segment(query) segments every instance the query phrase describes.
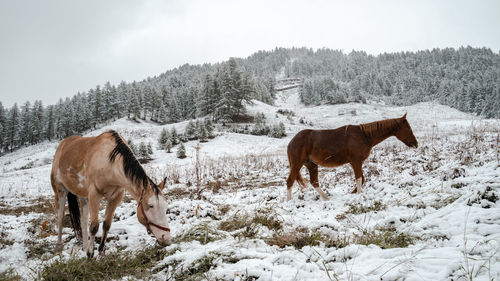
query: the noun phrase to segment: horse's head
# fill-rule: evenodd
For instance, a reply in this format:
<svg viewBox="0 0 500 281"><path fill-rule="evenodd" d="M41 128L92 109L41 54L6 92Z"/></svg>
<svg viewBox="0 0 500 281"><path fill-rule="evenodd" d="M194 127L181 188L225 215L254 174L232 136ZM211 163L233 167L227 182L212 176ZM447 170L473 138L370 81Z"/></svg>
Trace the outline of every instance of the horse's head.
<svg viewBox="0 0 500 281"><path fill-rule="evenodd" d="M398 120L399 124L398 128L395 133L395 136L406 145L409 147L417 148L418 146L418 142L415 137L409 123L408 122L406 118L406 112L403 117L402 117Z"/></svg>
<svg viewBox="0 0 500 281"><path fill-rule="evenodd" d="M166 215L167 203L161 192L165 185L166 178L157 186L151 186L155 183L150 182L147 188L144 189L138 204L137 211L137 215L139 222L145 226L150 233L152 232L160 244L165 245L170 244L170 229L168 224Z"/></svg>

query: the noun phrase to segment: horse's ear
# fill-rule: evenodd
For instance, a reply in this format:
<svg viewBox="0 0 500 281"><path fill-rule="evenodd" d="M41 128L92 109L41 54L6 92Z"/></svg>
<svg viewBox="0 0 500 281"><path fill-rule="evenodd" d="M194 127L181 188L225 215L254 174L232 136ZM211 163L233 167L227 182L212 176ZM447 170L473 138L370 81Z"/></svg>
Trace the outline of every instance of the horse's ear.
<svg viewBox="0 0 500 281"><path fill-rule="evenodd" d="M164 190L163 189L165 186L167 177L166 176L163 180L158 186L160 190Z"/></svg>
<svg viewBox="0 0 500 281"><path fill-rule="evenodd" d="M406 119L407 113L405 113L402 118L402 119Z"/></svg>

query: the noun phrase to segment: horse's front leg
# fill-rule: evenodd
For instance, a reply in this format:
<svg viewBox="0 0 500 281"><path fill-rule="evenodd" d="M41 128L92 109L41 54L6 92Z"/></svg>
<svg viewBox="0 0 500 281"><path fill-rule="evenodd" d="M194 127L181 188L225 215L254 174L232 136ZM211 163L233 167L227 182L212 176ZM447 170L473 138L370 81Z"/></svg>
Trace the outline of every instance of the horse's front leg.
<svg viewBox="0 0 500 281"><path fill-rule="evenodd" d="M100 255L105 253L105 244L107 236L108 233L111 225L113 216L115 211L117 207L120 203L123 197L124 193L124 191L120 191L116 196L117 197L110 199L107 203L105 214L105 218L103 222L103 232L100 244L98 250Z"/></svg>
<svg viewBox="0 0 500 281"><path fill-rule="evenodd" d="M362 171L362 161L354 161L350 163L354 171L354 173L356 181L356 186L354 190L350 193L361 193L361 188L364 182L364 177Z"/></svg>
<svg viewBox="0 0 500 281"><path fill-rule="evenodd" d="M99 204L102 197L92 188L89 193L88 202L88 207L90 215L90 225L89 229L90 235L89 244L87 250L87 257L91 259L94 255L94 245L95 237L98 231L99 227L98 213L99 211Z"/></svg>

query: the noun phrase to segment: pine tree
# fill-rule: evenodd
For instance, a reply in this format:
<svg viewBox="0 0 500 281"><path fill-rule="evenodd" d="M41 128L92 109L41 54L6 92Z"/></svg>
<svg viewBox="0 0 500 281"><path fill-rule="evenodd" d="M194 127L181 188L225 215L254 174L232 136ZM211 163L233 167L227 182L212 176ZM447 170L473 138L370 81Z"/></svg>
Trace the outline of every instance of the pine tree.
<svg viewBox="0 0 500 281"><path fill-rule="evenodd" d="M168 152L166 153L171 153L172 145L172 143L170 139L167 139L166 144L165 142L164 149Z"/></svg>
<svg viewBox="0 0 500 281"><path fill-rule="evenodd" d="M31 116L32 118L31 109L31 105L29 101L27 101L21 108L20 119L21 117L20 139L20 145L31 143L33 130L32 125L33 127Z"/></svg>
<svg viewBox="0 0 500 281"><path fill-rule="evenodd" d="M251 131L252 134L257 135L266 135L268 134L270 130L269 126L266 125L266 118L264 114L262 113L258 113L255 118L254 121L254 125Z"/></svg>
<svg viewBox="0 0 500 281"><path fill-rule="evenodd" d="M170 138L171 137L169 131L165 128L163 128L161 132L160 137L159 136L158 142L160 149L164 149L165 145Z"/></svg>
<svg viewBox="0 0 500 281"><path fill-rule="evenodd" d="M175 128L176 127L172 127L171 132L170 130L171 141L173 145L175 145L179 143L179 137L177 132Z"/></svg>
<svg viewBox="0 0 500 281"><path fill-rule="evenodd" d="M197 139L196 138L196 133L197 129L195 123L194 124L193 120L190 120L186 126L185 128L184 137L189 140Z"/></svg>
<svg viewBox="0 0 500 281"><path fill-rule="evenodd" d="M34 144L40 142L43 138L44 110L43 106L42 101L35 101L33 108L32 114L33 126L33 130L32 137L33 135L32 144Z"/></svg>
<svg viewBox="0 0 500 281"><path fill-rule="evenodd" d="M144 142L141 142L139 145L139 147L138 156L140 160L143 160L148 158L148 154L147 147Z"/></svg>
<svg viewBox="0 0 500 281"><path fill-rule="evenodd" d="M149 157L151 157L153 153L152 144L149 142L147 146L147 152Z"/></svg>
<svg viewBox="0 0 500 281"><path fill-rule="evenodd" d="M94 99L93 118L92 124L95 129L97 124L101 123L102 119L103 108L102 93L102 92L99 85L97 85L95 90L94 93L95 101Z"/></svg>
<svg viewBox="0 0 500 281"><path fill-rule="evenodd" d="M205 128L207 132L207 136L210 138L214 137L213 136L214 127L210 118L205 118L204 121Z"/></svg>
<svg viewBox="0 0 500 281"><path fill-rule="evenodd" d="M233 102L235 91L234 91L229 69L224 68L218 76L220 80L220 86L221 98L218 103L216 107L216 120L224 123L232 121L234 115Z"/></svg>
<svg viewBox="0 0 500 281"><path fill-rule="evenodd" d="M281 122L278 124L276 124L272 126L268 134L270 136L276 138L281 138L286 136L286 133L284 124Z"/></svg>
<svg viewBox="0 0 500 281"><path fill-rule="evenodd" d="M54 138L55 132L54 128L55 118L54 111L54 107L53 105L49 105L47 108L46 128L45 129L45 138L49 139L47 140L51 140Z"/></svg>
<svg viewBox="0 0 500 281"><path fill-rule="evenodd" d="M244 101L248 104L252 104L251 98L255 93L255 87L253 82L249 73L242 73L240 74L241 78L241 82L239 83L239 87L234 103L233 108L234 106L236 113L234 114L238 115L241 115L245 110Z"/></svg>
<svg viewBox="0 0 500 281"><path fill-rule="evenodd" d="M114 120L118 119L120 115L120 104L119 106L120 100L118 99L118 95L116 87L113 85L108 81L107 81L104 86L103 91L103 98L106 110L105 120L113 119Z"/></svg>
<svg viewBox="0 0 500 281"><path fill-rule="evenodd" d="M196 103L197 111L197 116L200 117L211 115L212 119L215 112L219 97L219 92L217 80L213 78L209 73L205 77L203 85L199 95L197 99L197 105Z"/></svg>
<svg viewBox="0 0 500 281"><path fill-rule="evenodd" d="M17 103L15 103L11 109L10 112L7 126L6 131L7 133L5 137L6 139L5 146L6 150L10 149L11 152L20 145L21 140L20 131L21 127L20 126L20 115Z"/></svg>
<svg viewBox="0 0 500 281"><path fill-rule="evenodd" d="M1 125L0 134L0 151L4 150L3 149L3 148L5 137L6 132L5 131L7 127L7 120L6 111L3 106L1 102L0 103L0 127Z"/></svg>
<svg viewBox="0 0 500 281"><path fill-rule="evenodd" d="M4 135L3 130L4 132L4 125L3 127L2 123L0 123L0 156L3 149Z"/></svg>
<svg viewBox="0 0 500 281"><path fill-rule="evenodd" d="M201 142L206 142L208 138L208 133L205 127L205 126L204 122L201 122L197 121L197 137L200 141Z"/></svg>
<svg viewBox="0 0 500 281"><path fill-rule="evenodd" d="M152 87L146 87L141 91L143 94L142 106L143 110L143 118L145 121L148 114L149 112L152 119L154 119L154 118L151 113L152 113L153 109L152 111L153 105L152 107L153 96L153 92L151 88Z"/></svg>
<svg viewBox="0 0 500 281"><path fill-rule="evenodd" d="M127 141L128 145L133 153L136 157L139 157L139 150L132 141L133 140L128 139L130 140Z"/></svg>
<svg viewBox="0 0 500 281"><path fill-rule="evenodd" d="M168 118L167 114L167 110L163 102L161 101L160 100L160 105L158 111L158 115L157 122L161 124L163 124L167 123Z"/></svg>
<svg viewBox="0 0 500 281"><path fill-rule="evenodd" d="M176 156L181 159L186 158L186 153L185 148L183 143L180 143L180 144L177 151Z"/></svg>
<svg viewBox="0 0 500 281"><path fill-rule="evenodd" d="M129 114L129 119L131 115L133 117L131 118L135 120L140 119L141 112L140 114L140 105L138 97L136 93L134 92L132 92L130 96L129 105L129 110L128 108Z"/></svg>

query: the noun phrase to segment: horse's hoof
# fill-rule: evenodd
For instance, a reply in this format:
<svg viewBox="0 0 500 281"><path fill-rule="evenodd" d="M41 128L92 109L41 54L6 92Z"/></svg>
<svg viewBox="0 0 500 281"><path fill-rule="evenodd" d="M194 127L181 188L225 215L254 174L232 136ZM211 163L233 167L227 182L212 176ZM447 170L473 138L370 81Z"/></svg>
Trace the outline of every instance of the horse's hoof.
<svg viewBox="0 0 500 281"><path fill-rule="evenodd" d="M98 251L100 256L101 255L104 255L105 253L105 248L103 247L101 248L100 246Z"/></svg>
<svg viewBox="0 0 500 281"><path fill-rule="evenodd" d="M92 252L87 252L87 257L88 259L92 259L94 255L94 253Z"/></svg>
<svg viewBox="0 0 500 281"><path fill-rule="evenodd" d="M349 193L353 194L356 194L357 193L357 189L356 188Z"/></svg>

